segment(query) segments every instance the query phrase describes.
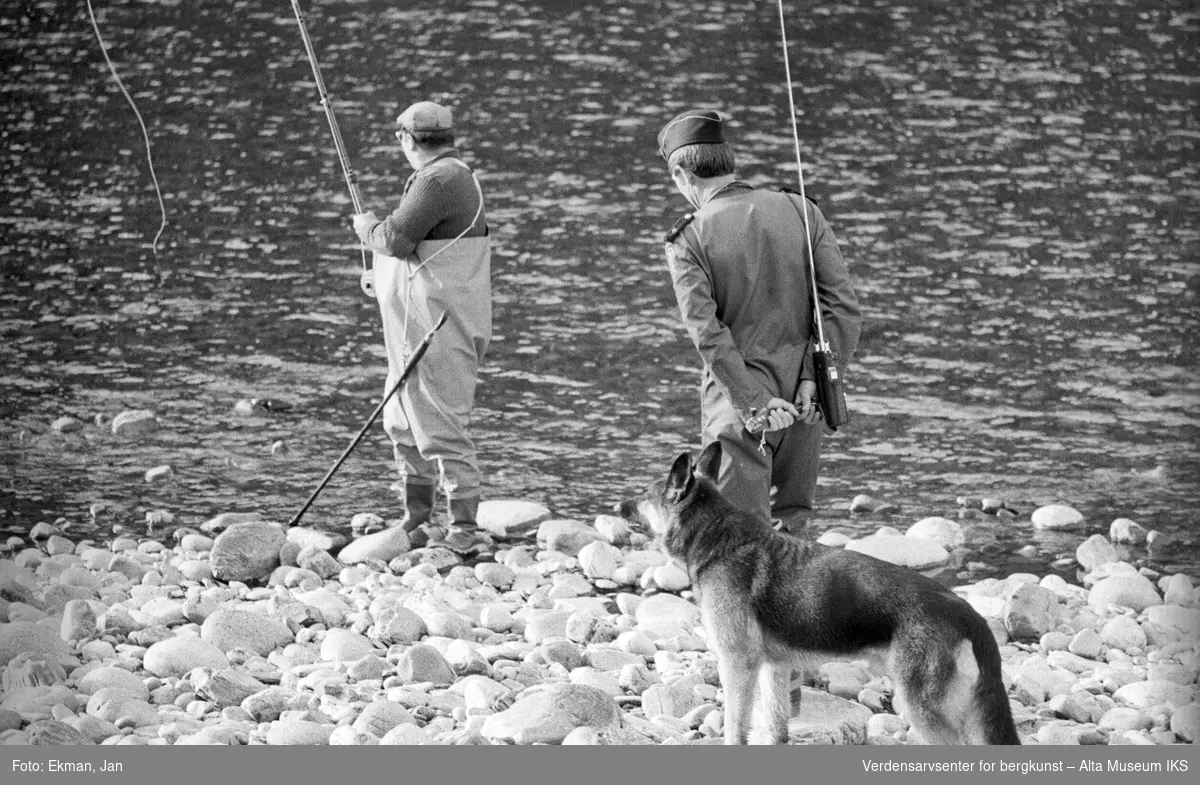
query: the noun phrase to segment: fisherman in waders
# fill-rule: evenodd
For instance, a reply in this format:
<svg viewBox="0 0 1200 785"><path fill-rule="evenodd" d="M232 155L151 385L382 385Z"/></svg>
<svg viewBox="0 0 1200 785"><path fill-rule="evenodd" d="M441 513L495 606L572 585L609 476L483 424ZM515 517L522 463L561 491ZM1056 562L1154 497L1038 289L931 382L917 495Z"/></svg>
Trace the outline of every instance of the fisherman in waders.
<svg viewBox="0 0 1200 785"><path fill-rule="evenodd" d="M457 156L450 109L424 100L407 108L398 118L397 138L414 173L407 180L399 206L382 222L371 211L354 216L354 229L367 248L374 252L373 270L364 275L363 288L379 300L390 370L384 391L393 387L411 353L444 310L448 318L403 389L383 409L384 428L391 439L404 488L405 514L402 525L416 548L435 543L466 554L488 549L492 542L476 523L481 493L481 476L474 442L468 430L479 368L491 337L490 243L482 192L472 170ZM439 483L448 501L451 528L445 533L430 523Z"/></svg>
<svg viewBox="0 0 1200 785"><path fill-rule="evenodd" d="M715 110L692 110L675 117L660 132L657 144L676 187L695 209L672 226L665 239L668 264L683 321L704 363L701 384L701 442L721 441L724 453L717 484L724 496L737 507L776 520L780 529L793 532L802 528L813 507L823 427L815 399L816 389L812 358L812 291L799 195L753 187L735 177L734 152L725 139L724 122ZM862 315L833 231L814 202L807 201L815 266L827 336L844 364L858 343ZM758 435L747 430L749 420L764 413L768 415L766 432Z"/></svg>

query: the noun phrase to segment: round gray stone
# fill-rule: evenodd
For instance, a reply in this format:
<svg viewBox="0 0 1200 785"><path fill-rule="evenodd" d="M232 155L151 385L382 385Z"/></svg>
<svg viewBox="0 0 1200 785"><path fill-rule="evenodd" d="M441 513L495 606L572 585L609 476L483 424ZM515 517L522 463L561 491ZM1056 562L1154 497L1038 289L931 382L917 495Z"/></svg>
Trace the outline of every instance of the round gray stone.
<svg viewBox="0 0 1200 785"><path fill-rule="evenodd" d="M224 652L233 646L224 648L210 640L190 636L177 636L154 644L147 649L143 661L143 667L149 672L160 677L181 677L195 668L204 667L219 669L229 667L229 662Z"/></svg>
<svg viewBox="0 0 1200 785"><path fill-rule="evenodd" d="M217 611L206 618L201 627L201 637L222 652L238 648L244 648L265 656L276 649L293 642L295 637L286 625L264 614L231 608Z"/></svg>

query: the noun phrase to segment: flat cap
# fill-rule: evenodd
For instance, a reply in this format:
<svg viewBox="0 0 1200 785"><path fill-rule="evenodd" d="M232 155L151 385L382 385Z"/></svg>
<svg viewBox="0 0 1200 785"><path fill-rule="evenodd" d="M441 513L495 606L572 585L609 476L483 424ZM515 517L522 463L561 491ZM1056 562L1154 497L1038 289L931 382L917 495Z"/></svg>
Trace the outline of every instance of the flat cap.
<svg viewBox="0 0 1200 785"><path fill-rule="evenodd" d="M397 117L397 123L403 128L411 132L452 130L452 115L450 109L430 101L421 101L410 106Z"/></svg>
<svg viewBox="0 0 1200 785"><path fill-rule="evenodd" d="M695 144L719 144L725 142L722 117L716 110L689 110L678 115L663 127L658 136L659 154L666 160L676 150L682 147Z"/></svg>

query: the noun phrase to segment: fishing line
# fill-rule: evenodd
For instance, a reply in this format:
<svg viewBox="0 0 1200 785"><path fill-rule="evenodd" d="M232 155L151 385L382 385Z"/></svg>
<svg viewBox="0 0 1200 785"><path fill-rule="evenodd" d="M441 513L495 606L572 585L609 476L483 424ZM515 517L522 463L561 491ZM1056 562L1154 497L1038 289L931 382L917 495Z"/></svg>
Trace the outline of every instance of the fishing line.
<svg viewBox="0 0 1200 785"><path fill-rule="evenodd" d="M778 5L783 53L795 152L802 209L801 211L805 230L806 245L810 260L813 259L811 236L805 192L805 185L794 97L794 89L789 60L783 0L778 0ZM825 339L820 307L815 307L814 311L818 335L819 348L829 350ZM815 275L812 275L813 303L820 303Z"/></svg>
<svg viewBox="0 0 1200 785"><path fill-rule="evenodd" d="M167 215L164 202L152 159L150 141L147 129L140 112L117 72L108 52L100 31L91 0L85 0L90 20L98 41L104 59L119 89L131 107L135 115L143 136L151 179L153 183L161 213L161 221L159 229L152 242L151 246L154 259L156 278L161 282L161 273L159 269L158 242L167 224Z"/></svg>
<svg viewBox="0 0 1200 785"><path fill-rule="evenodd" d="M783 54L800 191L800 205L797 211L802 215L811 283L812 309L817 336L817 341L812 353L813 371L815 376L816 398L827 426L832 431L851 421L846 401L844 382L834 354L825 334L822 313L822 304L818 287L816 262L812 247L811 233L804 179L794 95L794 88L790 67L783 0L778 0L778 4Z"/></svg>

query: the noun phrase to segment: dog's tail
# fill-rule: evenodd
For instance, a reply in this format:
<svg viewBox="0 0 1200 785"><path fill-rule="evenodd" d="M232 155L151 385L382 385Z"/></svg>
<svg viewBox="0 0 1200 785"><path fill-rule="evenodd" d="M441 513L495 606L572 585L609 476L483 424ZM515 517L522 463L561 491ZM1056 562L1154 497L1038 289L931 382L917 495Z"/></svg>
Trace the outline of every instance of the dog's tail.
<svg viewBox="0 0 1200 785"><path fill-rule="evenodd" d="M1021 745L1012 715L1011 708L1002 678L1001 659L995 639L985 624L980 624L981 630L973 627L971 637L972 650L979 669L979 675L974 688L978 727L974 730L979 736L979 743L991 745Z"/></svg>

